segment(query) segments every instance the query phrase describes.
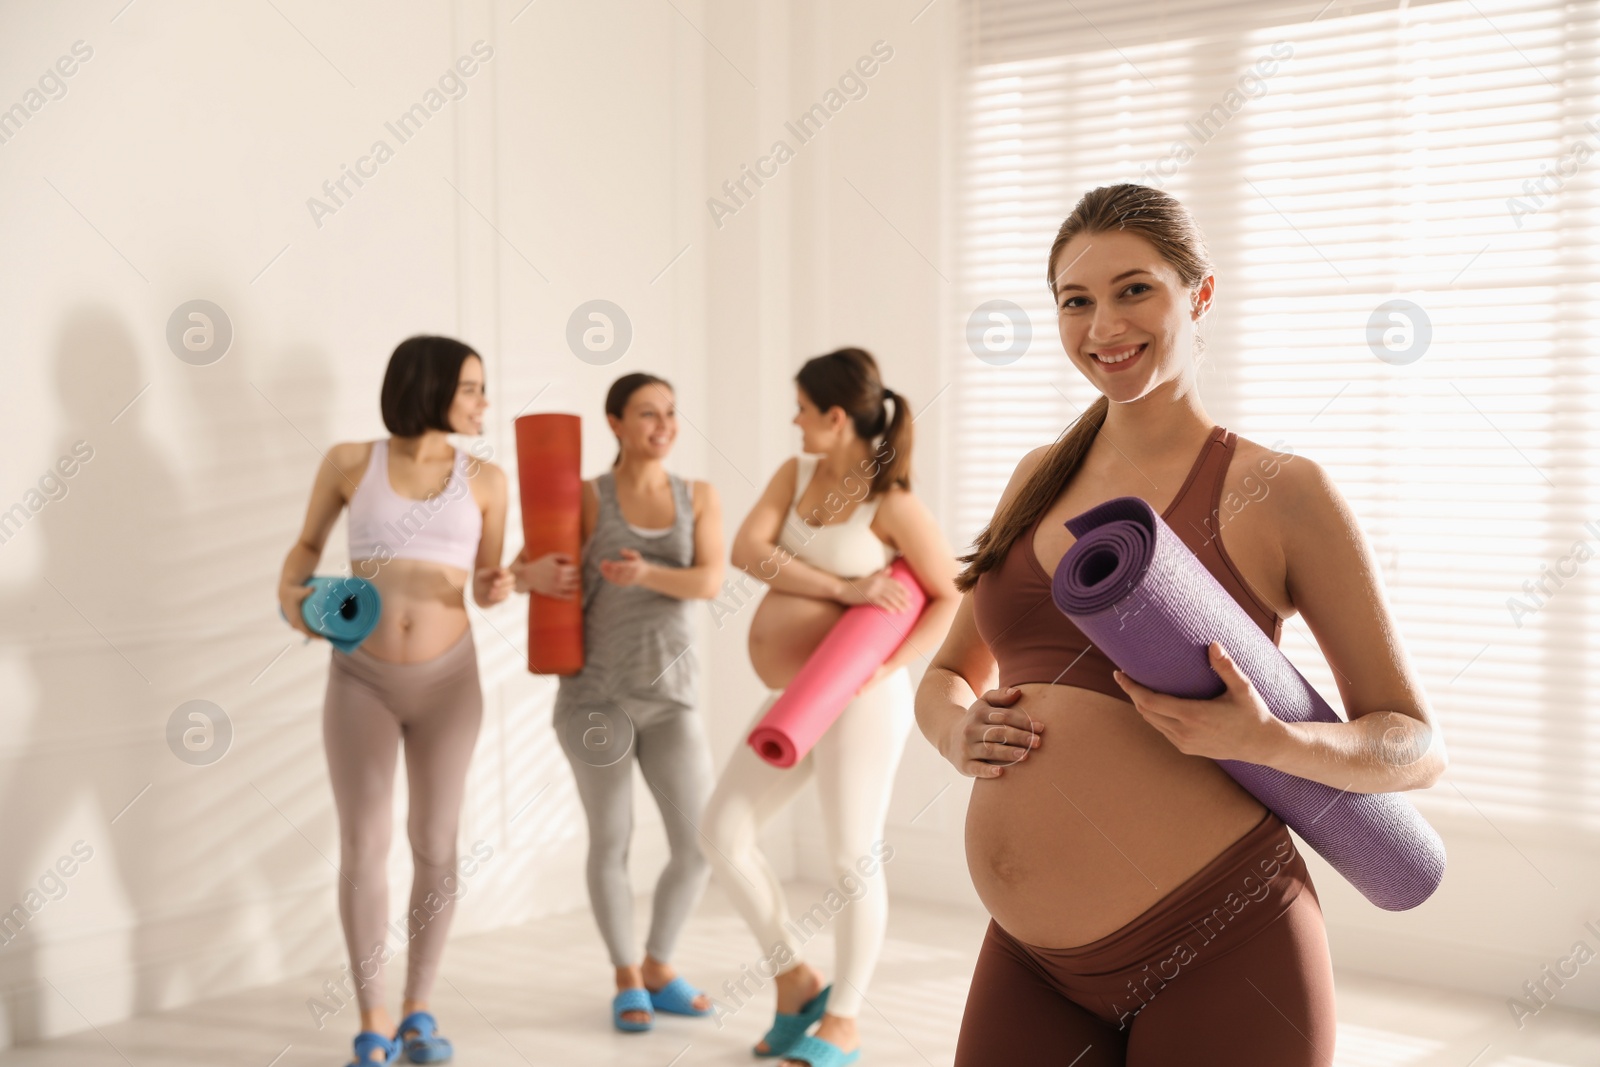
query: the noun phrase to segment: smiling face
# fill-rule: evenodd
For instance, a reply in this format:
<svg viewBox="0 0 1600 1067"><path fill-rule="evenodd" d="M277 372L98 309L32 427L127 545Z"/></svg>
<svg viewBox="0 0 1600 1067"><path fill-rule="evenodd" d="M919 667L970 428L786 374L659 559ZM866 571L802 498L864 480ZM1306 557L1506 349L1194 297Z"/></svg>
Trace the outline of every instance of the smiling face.
<svg viewBox="0 0 1600 1067"><path fill-rule="evenodd" d="M825 412L821 411L802 388L796 387L797 411L792 423L801 429L802 435L801 450L808 454L826 453L838 445L847 434L854 434L854 428L843 409L836 406Z"/></svg>
<svg viewBox="0 0 1600 1067"><path fill-rule="evenodd" d="M448 415L449 424L455 433L477 436L483 434L484 414L489 404L485 391L484 371L481 359L475 355L470 355L462 361L455 394Z"/></svg>
<svg viewBox="0 0 1600 1067"><path fill-rule="evenodd" d="M1065 352L1083 375L1113 402L1126 402L1147 394L1160 384L1193 373L1195 325L1210 305L1215 279L1209 274L1194 291L1187 289L1170 263L1141 235L1126 230L1077 235L1059 250L1051 267L1060 336Z"/></svg>
<svg viewBox="0 0 1600 1067"><path fill-rule="evenodd" d="M650 383L637 388L629 397L620 418L608 415L608 423L624 453L639 458L665 459L677 435L678 426L673 391L660 383Z"/></svg>

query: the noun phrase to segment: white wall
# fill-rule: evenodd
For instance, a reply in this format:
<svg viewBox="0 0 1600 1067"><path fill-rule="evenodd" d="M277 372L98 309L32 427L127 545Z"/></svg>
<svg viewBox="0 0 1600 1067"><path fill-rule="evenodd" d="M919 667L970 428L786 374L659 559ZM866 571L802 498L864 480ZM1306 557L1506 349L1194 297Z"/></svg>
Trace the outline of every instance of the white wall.
<svg viewBox="0 0 1600 1067"><path fill-rule="evenodd" d="M521 408L585 414L587 473L610 462L599 399L617 374L644 366L673 380L687 412L706 409L703 219L696 197L705 167L702 38L670 5L493 2L231 5L115 3L9 5L0 23L0 98L7 106L79 39L93 54L0 150L0 318L5 323L2 509L17 501L80 438L94 456L0 548L0 910L17 903L80 838L94 853L0 954L0 1043L35 1038L291 976L335 977L344 957L333 895L338 844L318 725L328 649L295 641L276 615L275 576L300 524L319 452L335 441L382 436L377 391L392 346L415 331L457 333L486 355L492 404L487 443L498 461L513 462L510 417ZM483 841L495 852L469 883L454 929L466 933L584 904L581 811L547 723L554 681L525 674L522 602L473 618L488 707L470 784L462 845ZM631 350L608 367L578 361L563 340L570 310L596 296L621 304L634 325ZM180 362L164 341L169 313L196 296L224 307L236 334L227 356L207 367ZM181 763L164 740L170 713L191 698L220 704L235 731L227 756L209 767ZM495 52L406 144L384 129L480 39ZM382 137L396 150L338 211L316 225L305 202ZM654 813L642 796L635 874L643 887L664 859ZM686 430L673 459L681 474L716 477L705 440ZM396 912L409 876L399 801L392 877ZM347 562L342 521L320 569L333 573ZM513 509L508 552L521 542Z"/></svg>

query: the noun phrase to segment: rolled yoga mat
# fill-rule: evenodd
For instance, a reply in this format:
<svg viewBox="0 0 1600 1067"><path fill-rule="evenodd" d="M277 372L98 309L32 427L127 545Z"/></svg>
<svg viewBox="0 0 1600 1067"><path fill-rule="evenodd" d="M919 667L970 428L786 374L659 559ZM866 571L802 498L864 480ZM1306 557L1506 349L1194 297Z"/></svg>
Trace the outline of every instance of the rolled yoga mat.
<svg viewBox="0 0 1600 1067"><path fill-rule="evenodd" d="M1343 721L1145 500L1131 496L1109 500L1065 523L1077 539L1056 568L1052 585L1053 603L1130 678L1155 691L1191 699L1208 699L1223 694L1226 686L1209 664L1208 644L1219 640L1271 710L1282 722ZM1220 759L1217 764L1287 824L1374 904L1390 911L1408 910L1424 902L1441 882L1446 860L1443 841L1409 801L1396 793L1367 794L1346 792L1265 766Z"/></svg>
<svg viewBox="0 0 1600 1067"><path fill-rule="evenodd" d="M581 554L581 422L578 415L542 413L518 417L515 422L521 508L526 558L535 559L551 552L565 552L577 563ZM584 666L582 602L581 591L572 599L551 598L532 592L529 597L528 671L539 674L574 675Z"/></svg>
<svg viewBox="0 0 1600 1067"><path fill-rule="evenodd" d="M790 683L751 732L747 741L767 763L787 769L805 756L879 666L886 662L899 648L915 624L928 598L904 558L896 558L890 566L890 574L906 588L910 599L906 610L892 613L872 604L851 605L839 618Z"/></svg>
<svg viewBox="0 0 1600 1067"><path fill-rule="evenodd" d="M339 650L347 654L354 651L370 634L376 625L381 612L381 599L376 587L370 582L358 577L313 577L306 582L314 591L301 602L301 617L312 631L324 637Z"/></svg>

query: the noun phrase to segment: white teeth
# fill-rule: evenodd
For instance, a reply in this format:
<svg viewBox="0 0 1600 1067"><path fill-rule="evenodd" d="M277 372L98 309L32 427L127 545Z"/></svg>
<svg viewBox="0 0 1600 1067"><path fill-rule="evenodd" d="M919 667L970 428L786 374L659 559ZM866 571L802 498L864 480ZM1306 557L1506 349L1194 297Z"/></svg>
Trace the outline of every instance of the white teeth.
<svg viewBox="0 0 1600 1067"><path fill-rule="evenodd" d="M1121 355L1113 357L1108 357L1101 353L1096 353L1095 356L1100 362L1108 364L1114 364L1122 362L1139 353L1144 346L1142 345L1128 350Z"/></svg>

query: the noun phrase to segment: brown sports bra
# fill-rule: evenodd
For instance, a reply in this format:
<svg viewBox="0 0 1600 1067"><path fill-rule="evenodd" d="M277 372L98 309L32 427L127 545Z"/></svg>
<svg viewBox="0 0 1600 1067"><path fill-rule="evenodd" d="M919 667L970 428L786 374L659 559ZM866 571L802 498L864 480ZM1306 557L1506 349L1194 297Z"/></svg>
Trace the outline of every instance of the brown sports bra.
<svg viewBox="0 0 1600 1067"><path fill-rule="evenodd" d="M1017 538L1000 565L982 574L972 592L975 625L998 662L1000 688L1038 682L1086 688L1125 700L1130 699L1112 677L1114 666L1051 601L1051 577L1039 562L1032 543L1042 515ZM1161 517L1276 645L1280 641L1283 619L1252 592L1223 547L1219 531L1221 497L1225 475L1237 444L1237 435L1218 425L1212 431L1174 500Z"/></svg>

